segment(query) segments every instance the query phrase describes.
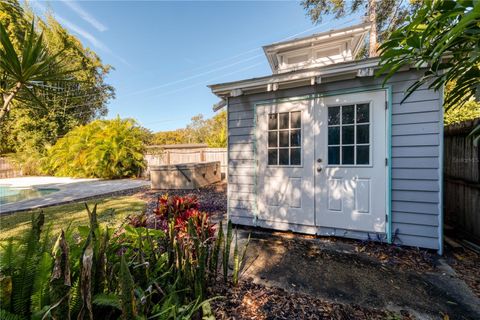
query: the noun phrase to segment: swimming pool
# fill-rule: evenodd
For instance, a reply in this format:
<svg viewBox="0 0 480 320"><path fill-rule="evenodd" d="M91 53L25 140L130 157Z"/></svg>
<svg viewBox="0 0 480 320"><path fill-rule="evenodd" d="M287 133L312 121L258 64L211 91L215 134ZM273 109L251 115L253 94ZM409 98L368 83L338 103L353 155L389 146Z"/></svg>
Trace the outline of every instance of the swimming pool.
<svg viewBox="0 0 480 320"><path fill-rule="evenodd" d="M35 198L50 194L60 190L56 188L26 187L14 187L10 186L0 185L0 205L10 203L17 202L23 200Z"/></svg>

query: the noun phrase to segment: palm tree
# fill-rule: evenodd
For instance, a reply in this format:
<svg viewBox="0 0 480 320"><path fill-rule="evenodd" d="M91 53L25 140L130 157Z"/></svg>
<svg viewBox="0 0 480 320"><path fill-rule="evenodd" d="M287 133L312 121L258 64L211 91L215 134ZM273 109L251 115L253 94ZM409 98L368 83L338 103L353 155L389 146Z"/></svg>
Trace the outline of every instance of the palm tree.
<svg viewBox="0 0 480 320"><path fill-rule="evenodd" d="M37 36L34 26L34 21L32 21L31 27L25 35L20 45L20 52L16 51L4 26L0 22L0 95L1 99L0 114L0 124L12 107L12 102L16 100L33 102L42 106L44 105L37 96L36 91L45 90L45 82L53 82L68 81L67 76L75 70L66 70L63 59L59 59L64 50L62 50L55 54L51 54L43 41L43 33Z"/></svg>

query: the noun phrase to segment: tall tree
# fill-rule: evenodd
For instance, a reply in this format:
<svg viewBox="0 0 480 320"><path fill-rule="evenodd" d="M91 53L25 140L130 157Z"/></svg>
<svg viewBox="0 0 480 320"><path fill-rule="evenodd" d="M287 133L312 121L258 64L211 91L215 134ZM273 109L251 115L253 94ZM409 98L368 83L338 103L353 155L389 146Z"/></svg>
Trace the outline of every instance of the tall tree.
<svg viewBox="0 0 480 320"><path fill-rule="evenodd" d="M227 139L228 135L227 130L227 112L224 110L215 115L214 117L209 120L210 132L206 138L206 142L209 147L216 148L223 148L227 147Z"/></svg>
<svg viewBox="0 0 480 320"><path fill-rule="evenodd" d="M84 47L80 41L61 26L51 15L47 15L45 21L36 17L37 24L35 31L43 34L43 43L50 55L63 51L60 58L68 62L68 70L77 70L67 76L74 81L68 82L48 81L44 82L42 87L35 91L38 100L33 101L25 100L15 102L15 107L10 110L4 120L0 122L0 153L15 152L19 154L37 152L43 152L46 146L54 144L59 137L63 136L74 127L85 124L107 113L107 102L114 96L114 88L104 82L111 69L110 65L105 65L95 53L89 49ZM21 44L30 26L30 22L35 16L29 8L24 8L15 0L0 1L0 23L4 25L6 31L16 52L21 52Z"/></svg>
<svg viewBox="0 0 480 320"><path fill-rule="evenodd" d="M313 23L318 23L322 21L324 15L333 15L337 19L353 13L362 12L365 14L365 21L371 23L371 27L369 39L368 55L371 57L377 56L378 43L380 43L394 30L403 22L404 18L413 12L421 4L421 0L354 0L350 1L340 0L302 0L302 4Z"/></svg>
<svg viewBox="0 0 480 320"><path fill-rule="evenodd" d="M206 143L210 147L227 147L227 115L226 111L221 111L211 118L205 119L203 115L199 114L191 118L191 123L184 128L179 129L172 131L163 131L155 133L152 143L157 145L191 143Z"/></svg>

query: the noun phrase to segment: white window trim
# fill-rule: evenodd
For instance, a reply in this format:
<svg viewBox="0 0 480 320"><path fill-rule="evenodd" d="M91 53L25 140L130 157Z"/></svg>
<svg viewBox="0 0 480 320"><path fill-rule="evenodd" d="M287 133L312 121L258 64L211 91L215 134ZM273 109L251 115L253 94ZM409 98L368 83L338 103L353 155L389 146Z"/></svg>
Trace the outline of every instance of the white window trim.
<svg viewBox="0 0 480 320"><path fill-rule="evenodd" d="M304 142L303 144L304 136L304 113L300 110L288 110L290 111L276 112L267 112L267 117L267 167L272 168L303 168L304 164ZM300 164L296 165L283 165L278 164L274 165L268 164L268 150L272 149L277 149L275 150L284 149L289 149L289 164L290 162L290 149L300 149ZM301 138L300 146L291 146L290 135L289 136L289 147L279 147L279 140L280 138L278 133L281 131L288 131L289 133L293 130L300 130ZM277 116L282 113L289 113L289 128L285 129L279 129L279 118L277 118L277 129L270 130L268 127L268 122L270 114L277 114ZM291 114L291 113L295 112L300 112L300 128L290 128ZM277 132L277 147L270 147L269 145L268 136L269 132ZM277 155L277 163L279 163L279 152Z"/></svg>
<svg viewBox="0 0 480 320"><path fill-rule="evenodd" d="M372 111L372 100L367 101L356 101L351 103L343 104L336 104L326 105L327 109L327 120L328 118L328 108L331 107L354 105L355 106L361 104L369 104L369 121L365 123L361 123L360 125L367 124L369 125L369 144L365 143L357 144L356 141L356 108L354 108L354 117L355 121L352 125L355 127L354 132L354 144L349 144L343 145L341 139L341 129L340 132L340 143L335 145L328 145L328 127L342 127L342 115L340 112L340 124L331 126L327 124L327 128L326 137L327 141L326 146L327 146L326 155L326 167L330 168L335 167L353 168L358 167L364 167L366 168L373 167L373 137L372 126L373 122ZM340 151L339 155L340 159L340 162L342 162L342 146L354 146L354 164L328 164L328 148L331 146L336 146L340 147ZM361 146L365 145L369 145L369 164L355 164L357 159L356 150L357 145Z"/></svg>

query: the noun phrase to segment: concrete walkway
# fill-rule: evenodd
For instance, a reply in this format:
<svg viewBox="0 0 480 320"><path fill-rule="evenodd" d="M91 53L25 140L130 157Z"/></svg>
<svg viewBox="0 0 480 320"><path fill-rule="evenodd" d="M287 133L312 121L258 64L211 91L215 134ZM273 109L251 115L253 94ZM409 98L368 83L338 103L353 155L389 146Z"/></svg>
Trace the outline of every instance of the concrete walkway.
<svg viewBox="0 0 480 320"><path fill-rule="evenodd" d="M49 206L61 204L116 192L133 189L150 185L149 181L137 179L104 180L96 179L78 179L55 177L19 177L21 178L0 179L0 185L6 185L14 187L28 187L57 188L61 190L41 197L24 200L12 203L5 204L0 206L0 214L12 213L17 211L21 211Z"/></svg>

